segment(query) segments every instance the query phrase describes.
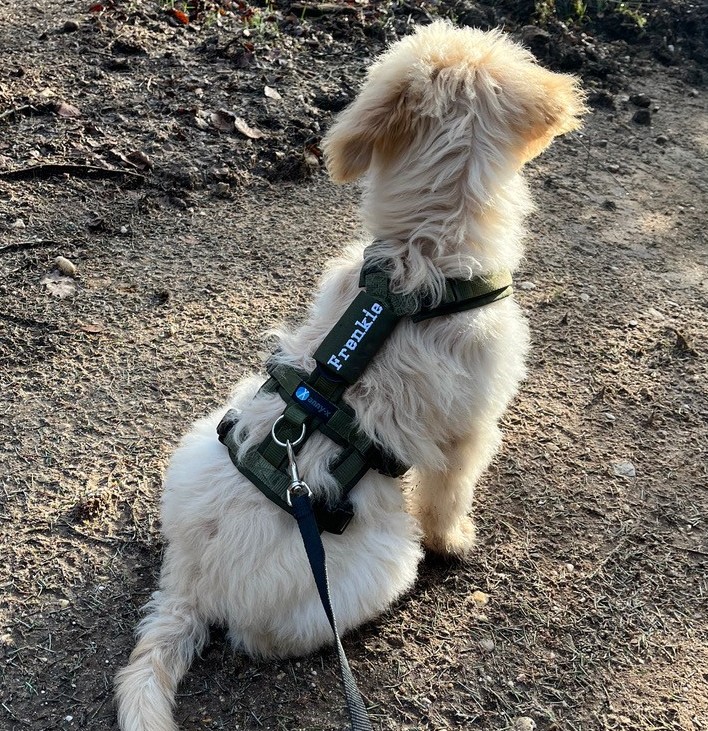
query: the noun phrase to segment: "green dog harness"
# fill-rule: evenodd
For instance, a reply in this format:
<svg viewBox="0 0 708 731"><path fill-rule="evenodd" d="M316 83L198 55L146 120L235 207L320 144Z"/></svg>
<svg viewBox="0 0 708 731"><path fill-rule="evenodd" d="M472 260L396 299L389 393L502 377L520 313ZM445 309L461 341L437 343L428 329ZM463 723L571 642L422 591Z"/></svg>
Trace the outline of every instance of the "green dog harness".
<svg viewBox="0 0 708 731"><path fill-rule="evenodd" d="M382 269L365 265L362 270L359 284L362 289L313 354L317 367L309 373L281 363L271 362L267 367L269 378L259 392L279 395L287 405L268 436L239 460L235 432L239 411L232 409L228 411L217 428L220 441L228 448L231 461L263 494L283 509L293 514L288 489L291 484L287 445L297 454L315 429L343 448L330 467L330 474L341 487L341 500L336 504L317 503L314 507L319 529L341 535L353 516L353 510L347 496L370 467L387 476L399 477L409 468L373 443L358 427L354 410L342 400L346 388L356 382L402 318L409 317L415 322L477 308L512 295L512 279L508 271L471 279L448 279L441 303L434 307L419 306L416 296L391 293L388 274Z"/></svg>

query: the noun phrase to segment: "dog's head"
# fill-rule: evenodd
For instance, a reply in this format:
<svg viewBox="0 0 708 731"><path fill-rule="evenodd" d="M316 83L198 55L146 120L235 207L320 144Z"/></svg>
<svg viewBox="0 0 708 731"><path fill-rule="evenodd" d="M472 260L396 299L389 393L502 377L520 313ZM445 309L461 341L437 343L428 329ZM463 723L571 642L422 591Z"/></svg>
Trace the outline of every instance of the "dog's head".
<svg viewBox="0 0 708 731"><path fill-rule="evenodd" d="M438 162L453 154L453 148L465 143L467 157L477 157L483 166L516 170L545 149L555 136L577 129L585 110L584 97L574 76L551 72L539 66L531 54L499 31L485 32L474 29L459 29L439 20L396 44L373 65L358 97L339 117L324 140L323 147L329 171L334 181L341 183L353 181L373 167L381 169L399 162L408 154L412 162L428 149Z"/></svg>

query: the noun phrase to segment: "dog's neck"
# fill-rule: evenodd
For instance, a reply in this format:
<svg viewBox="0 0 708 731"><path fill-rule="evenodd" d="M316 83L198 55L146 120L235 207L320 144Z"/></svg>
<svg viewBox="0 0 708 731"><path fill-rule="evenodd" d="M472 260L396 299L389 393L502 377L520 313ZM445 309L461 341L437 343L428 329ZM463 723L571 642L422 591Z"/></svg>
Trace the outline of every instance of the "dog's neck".
<svg viewBox="0 0 708 731"><path fill-rule="evenodd" d="M375 243L368 250L367 257L392 271L392 284L396 290L407 292L423 289L438 291L445 277L470 277L506 269L513 272L518 266L522 257L523 218L533 208L524 182L519 175L513 174L508 181L482 200L472 196L459 194L459 186L453 181L439 186L434 192L426 194L401 185L401 176L394 180L381 175L370 176L363 198L362 211L365 224Z"/></svg>

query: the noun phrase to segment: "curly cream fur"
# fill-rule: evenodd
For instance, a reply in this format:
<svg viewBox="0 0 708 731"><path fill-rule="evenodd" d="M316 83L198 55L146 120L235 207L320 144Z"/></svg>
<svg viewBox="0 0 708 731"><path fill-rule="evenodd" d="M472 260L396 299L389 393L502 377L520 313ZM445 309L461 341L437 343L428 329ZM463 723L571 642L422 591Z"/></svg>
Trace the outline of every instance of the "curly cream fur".
<svg viewBox="0 0 708 731"><path fill-rule="evenodd" d="M439 299L445 277L469 277L503 268L516 269L521 257L522 222L532 205L518 168L548 145L554 136L577 127L585 107L575 79L539 68L529 54L501 33L459 30L439 21L398 43L373 66L359 97L340 116L323 145L332 177L341 183L366 174L362 214L374 243L365 255L390 270L394 290ZM381 613L414 582L422 544L442 553L463 554L472 548L475 528L469 514L475 484L501 442L497 422L524 376L524 358L529 338L526 323L512 298L479 309L415 324L404 319L360 379L345 394L356 411L361 429L385 450L415 467L408 506L404 500L401 481L370 471L352 492L355 518L343 536L324 535L334 608L344 632ZM214 432L226 406L196 424L175 451L166 474L161 520L167 545L159 586L139 627L137 646L117 679L118 715L123 731L173 731L171 707L178 682L206 641L209 623L227 624L235 646L254 656L277 657L306 654L331 641L330 630L318 599L294 519L270 502L236 470ZM278 360L308 370L314 368L313 352L358 292L358 279L366 242L358 242L329 265L305 324L295 330L279 330ZM255 395L264 378L256 375L239 383L228 405L241 411L238 435L241 451L261 442L284 407L278 395ZM339 449L322 435L314 434L298 457L301 474L316 494L335 499L337 488L327 469Z"/></svg>

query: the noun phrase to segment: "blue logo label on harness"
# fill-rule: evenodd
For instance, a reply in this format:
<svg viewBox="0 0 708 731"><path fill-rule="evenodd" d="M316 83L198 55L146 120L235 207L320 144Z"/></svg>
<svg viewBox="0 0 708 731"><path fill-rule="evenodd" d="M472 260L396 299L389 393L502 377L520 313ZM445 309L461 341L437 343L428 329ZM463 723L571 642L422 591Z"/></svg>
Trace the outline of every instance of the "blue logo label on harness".
<svg viewBox="0 0 708 731"><path fill-rule="evenodd" d="M321 419L321 420L326 421L333 416L336 411L336 407L319 393L301 383L295 391L294 396L297 401L305 410Z"/></svg>

